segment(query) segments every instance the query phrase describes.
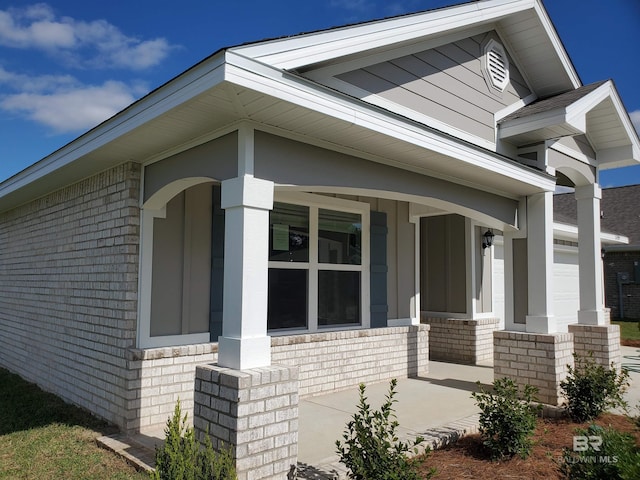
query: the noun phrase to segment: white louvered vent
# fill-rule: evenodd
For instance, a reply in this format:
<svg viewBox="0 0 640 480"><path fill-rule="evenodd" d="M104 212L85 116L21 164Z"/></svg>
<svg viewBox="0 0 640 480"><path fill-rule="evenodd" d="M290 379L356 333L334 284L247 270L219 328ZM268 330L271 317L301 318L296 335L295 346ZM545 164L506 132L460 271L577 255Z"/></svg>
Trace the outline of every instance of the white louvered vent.
<svg viewBox="0 0 640 480"><path fill-rule="evenodd" d="M503 92L509 82L509 61L503 46L491 38L486 45L484 50L485 54L483 60L483 68L488 85L492 88Z"/></svg>

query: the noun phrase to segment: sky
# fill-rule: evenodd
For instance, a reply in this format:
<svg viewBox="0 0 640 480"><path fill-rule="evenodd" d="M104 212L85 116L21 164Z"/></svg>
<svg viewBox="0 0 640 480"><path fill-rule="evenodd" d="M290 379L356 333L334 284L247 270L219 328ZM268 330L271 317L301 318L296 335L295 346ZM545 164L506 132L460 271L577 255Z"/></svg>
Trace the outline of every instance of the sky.
<svg viewBox="0 0 640 480"><path fill-rule="evenodd" d="M112 0L108 1L52 0L45 2L17 0L0 0L0 182L50 154L151 91L223 47L435 8L461 2L454 0L196 0L169 1L165 0ZM574 65L584 84L612 78L636 128L640 128L640 0L545 0L545 6ZM608 187L640 183L640 166L601 172L601 186Z"/></svg>

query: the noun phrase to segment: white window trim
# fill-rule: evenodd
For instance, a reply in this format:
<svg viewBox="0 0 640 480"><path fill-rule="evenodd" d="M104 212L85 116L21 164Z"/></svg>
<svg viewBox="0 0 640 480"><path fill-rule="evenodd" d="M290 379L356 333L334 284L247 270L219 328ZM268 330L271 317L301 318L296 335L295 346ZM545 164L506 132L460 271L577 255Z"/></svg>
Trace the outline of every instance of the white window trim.
<svg viewBox="0 0 640 480"><path fill-rule="evenodd" d="M311 333L320 331L335 330L363 329L370 328L370 205L366 203L314 194L286 191L288 192L276 192L274 196L274 202L285 203L309 207L309 262L291 262L269 261L269 268L302 269L309 271L307 329L279 329L269 330L269 335L288 335L298 333ZM319 326L317 314L318 310L318 271L323 269L338 271L361 271L361 321L359 325L349 324L341 325ZM318 263L318 212L321 208L358 214L361 216L362 228L361 247L361 265L337 264Z"/></svg>

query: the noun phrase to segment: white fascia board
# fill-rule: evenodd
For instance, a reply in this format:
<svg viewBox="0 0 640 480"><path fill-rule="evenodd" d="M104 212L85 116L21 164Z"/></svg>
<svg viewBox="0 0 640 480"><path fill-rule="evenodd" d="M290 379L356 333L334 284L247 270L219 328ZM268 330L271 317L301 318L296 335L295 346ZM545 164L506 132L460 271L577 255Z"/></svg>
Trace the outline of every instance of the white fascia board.
<svg viewBox="0 0 640 480"><path fill-rule="evenodd" d="M578 226L554 222L553 227L554 238L561 240L566 240L576 242L578 242L579 236ZM600 239L602 243L613 244L628 244L630 239L626 236L602 232L600 234Z"/></svg>
<svg viewBox="0 0 640 480"><path fill-rule="evenodd" d="M0 198L75 161L161 115L223 81L224 77L224 54L219 54L197 65L165 85L153 91L127 108L60 149L0 184Z"/></svg>
<svg viewBox="0 0 640 480"><path fill-rule="evenodd" d="M567 113L565 108L560 107L556 109L537 114L511 120L507 120L499 125L499 137L505 139L539 130L561 126L578 134L584 133L584 131L577 128L571 123L567 117Z"/></svg>
<svg viewBox="0 0 640 480"><path fill-rule="evenodd" d="M233 51L283 69L293 69L333 59L337 56L345 56L410 40L425 37L443 32L494 21L510 14L537 7L537 0L489 0L481 2L476 2L430 11L358 25L345 27L283 39L264 42L252 45L235 47Z"/></svg>
<svg viewBox="0 0 640 480"><path fill-rule="evenodd" d="M239 85L324 114L398 139L468 163L509 178L513 178L546 191L554 191L556 181L544 174L524 168L520 165L474 146L460 141L388 111L383 110L307 80L230 51L227 55L226 81Z"/></svg>

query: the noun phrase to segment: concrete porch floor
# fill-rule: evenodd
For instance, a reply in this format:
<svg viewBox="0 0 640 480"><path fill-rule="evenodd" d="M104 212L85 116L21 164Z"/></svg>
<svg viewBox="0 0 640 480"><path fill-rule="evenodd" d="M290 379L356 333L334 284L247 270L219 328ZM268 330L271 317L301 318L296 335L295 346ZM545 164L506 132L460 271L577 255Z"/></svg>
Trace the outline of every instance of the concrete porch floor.
<svg viewBox="0 0 640 480"><path fill-rule="evenodd" d="M477 432L478 412L470 393L477 390L476 380L488 387L493 381L493 369L491 365L472 366L430 361L428 375L420 378L398 380L395 409L399 426L398 432L401 439L413 438L417 435L423 435L429 444L439 444L446 443L465 434ZM338 463L338 457L335 452L335 441L341 439L345 426L357 409L358 388L300 400L299 407L299 426L298 479L323 479L344 478L344 467ZM154 446L163 440L164 432L158 431L151 435L137 435L132 438L124 435L100 438L99 443L125 457L133 464L145 469L153 466ZM632 416L639 413L635 407L640 404L640 349L622 346L622 365L630 371L631 386L626 395ZM389 386L388 382L367 385L366 396L372 409L378 409L383 402Z"/></svg>

